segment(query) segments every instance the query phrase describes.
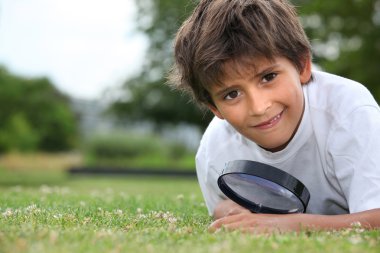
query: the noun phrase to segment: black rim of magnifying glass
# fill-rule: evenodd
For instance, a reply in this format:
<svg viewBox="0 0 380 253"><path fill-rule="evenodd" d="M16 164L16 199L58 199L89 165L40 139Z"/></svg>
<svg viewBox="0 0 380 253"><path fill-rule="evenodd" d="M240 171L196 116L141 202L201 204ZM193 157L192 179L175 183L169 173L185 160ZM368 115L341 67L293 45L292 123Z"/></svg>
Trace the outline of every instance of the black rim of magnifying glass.
<svg viewBox="0 0 380 253"><path fill-rule="evenodd" d="M300 212L298 210L293 212L288 210L272 208L255 203L241 196L232 190L226 183L223 177L229 174L245 174L259 177L272 182L280 186L285 188L294 194L301 202L304 208L303 211L304 213L310 198L310 193L304 184L289 174L279 169L269 165L253 161L245 160L237 160L235 161L228 162L223 174L219 177L217 182L219 187L225 195L237 203L253 212L260 213L279 213L283 214Z"/></svg>

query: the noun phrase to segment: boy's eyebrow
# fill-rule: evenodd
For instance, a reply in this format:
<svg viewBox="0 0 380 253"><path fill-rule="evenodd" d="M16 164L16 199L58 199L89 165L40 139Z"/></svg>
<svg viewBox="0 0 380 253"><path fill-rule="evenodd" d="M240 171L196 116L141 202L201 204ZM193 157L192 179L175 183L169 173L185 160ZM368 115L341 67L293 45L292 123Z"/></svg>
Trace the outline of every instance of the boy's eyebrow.
<svg viewBox="0 0 380 253"><path fill-rule="evenodd" d="M229 90L235 89L233 88L237 85L233 85L225 87L224 87L220 89L220 90L215 93L215 97L216 96L218 97L223 95Z"/></svg>
<svg viewBox="0 0 380 253"><path fill-rule="evenodd" d="M268 73L269 72L270 72L279 67L280 67L280 64L276 63L274 63L274 64L264 68L264 69L259 72L255 74L253 78L256 78L258 75L259 77L264 75Z"/></svg>

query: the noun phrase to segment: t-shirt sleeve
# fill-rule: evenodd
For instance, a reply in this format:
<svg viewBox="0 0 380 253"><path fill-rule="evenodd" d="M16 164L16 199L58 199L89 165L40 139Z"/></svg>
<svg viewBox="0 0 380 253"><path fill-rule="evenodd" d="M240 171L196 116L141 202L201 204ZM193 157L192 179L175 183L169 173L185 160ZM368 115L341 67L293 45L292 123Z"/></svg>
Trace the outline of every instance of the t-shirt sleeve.
<svg viewBox="0 0 380 253"><path fill-rule="evenodd" d="M217 182L218 174L216 170L213 166L209 164L209 159L208 155L206 142L207 142L205 135L202 140L196 156L196 168L198 181L209 213L209 215L213 215L214 210L216 206L223 198L221 192L217 186Z"/></svg>
<svg viewBox="0 0 380 253"><path fill-rule="evenodd" d="M328 149L327 151L331 161L330 167L337 177L339 185L347 201L350 213L359 212L376 208L380 208L380 111L378 107L373 105L359 107L353 111L346 117L337 123L337 127L331 131L329 138Z"/></svg>

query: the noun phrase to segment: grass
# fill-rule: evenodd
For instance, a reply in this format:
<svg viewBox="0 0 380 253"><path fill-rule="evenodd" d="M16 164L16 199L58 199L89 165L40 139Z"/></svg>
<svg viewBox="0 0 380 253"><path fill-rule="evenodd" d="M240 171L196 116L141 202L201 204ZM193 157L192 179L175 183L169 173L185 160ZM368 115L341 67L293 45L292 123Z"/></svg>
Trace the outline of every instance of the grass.
<svg viewBox="0 0 380 253"><path fill-rule="evenodd" d="M337 232L306 232L299 234L252 235L235 232L208 233L207 228L211 221L205 206L196 180L175 178L100 178L70 177L61 171L53 170L37 171L39 170L17 171L0 168L0 252L170 252L303 252L380 252L380 230L364 231L360 227Z"/></svg>

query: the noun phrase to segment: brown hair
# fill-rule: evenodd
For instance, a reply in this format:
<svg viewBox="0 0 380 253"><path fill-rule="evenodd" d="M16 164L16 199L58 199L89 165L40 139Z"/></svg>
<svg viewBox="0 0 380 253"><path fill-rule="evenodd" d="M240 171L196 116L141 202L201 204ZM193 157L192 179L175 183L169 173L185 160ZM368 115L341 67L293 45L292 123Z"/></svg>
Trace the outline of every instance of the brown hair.
<svg viewBox="0 0 380 253"><path fill-rule="evenodd" d="M226 62L247 60L252 63L255 58L265 58L271 60L278 56L284 57L292 62L298 71L302 71L306 62L311 56L311 50L310 43L298 19L295 9L285 0L201 0L191 15L183 24L176 36L174 50L175 61L169 77L169 82L174 87L190 93L195 100L201 104L213 104L208 92L211 85L220 84L224 74L224 66Z"/></svg>

